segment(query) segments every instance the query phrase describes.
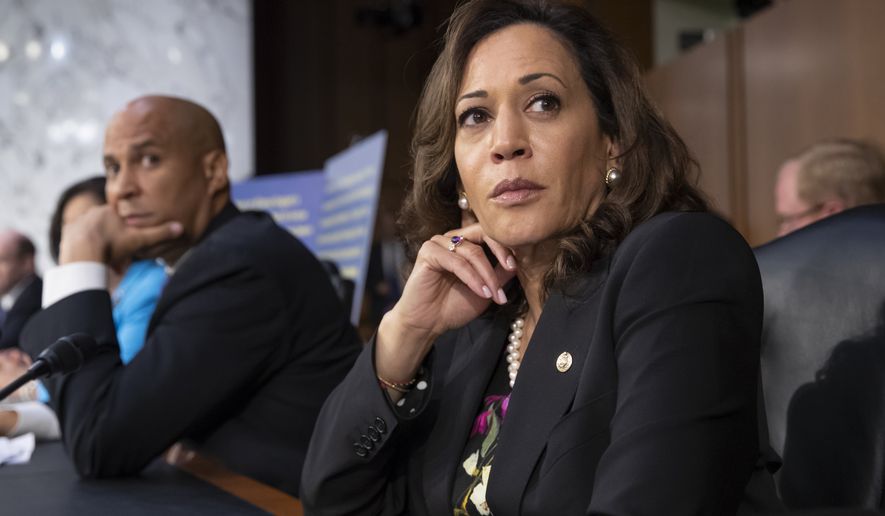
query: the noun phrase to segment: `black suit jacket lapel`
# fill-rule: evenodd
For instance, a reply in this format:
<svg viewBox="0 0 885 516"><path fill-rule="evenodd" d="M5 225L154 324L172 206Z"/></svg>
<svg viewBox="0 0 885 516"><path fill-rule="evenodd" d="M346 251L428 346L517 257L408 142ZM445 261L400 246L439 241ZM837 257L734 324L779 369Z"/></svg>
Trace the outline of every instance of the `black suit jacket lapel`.
<svg viewBox="0 0 885 516"><path fill-rule="evenodd" d="M174 299L179 296L182 289L187 290L190 286L190 282L183 281L174 273L169 279L162 291L148 326L147 335L151 334L154 328ZM207 239L209 235L241 213L239 209L230 202L211 221L197 243L186 252L189 253L195 252L201 243ZM188 255L186 254L176 265L176 272L187 261Z"/></svg>
<svg viewBox="0 0 885 516"><path fill-rule="evenodd" d="M487 498L494 513L502 515L519 515L521 502L530 478L545 447L550 431L571 406L588 354L591 336L596 323L600 298L600 288L605 276L606 263L599 263L600 271L587 277L579 286L580 295L570 298L558 293L551 293L522 362L512 394L507 415L501 429L498 448L489 481ZM556 362L561 353L570 353L572 360L571 367L564 372L557 370Z"/></svg>
<svg viewBox="0 0 885 516"><path fill-rule="evenodd" d="M499 317L494 320L480 320L468 326L466 332L461 332L456 347L456 354L453 358L443 387L445 394L442 400L434 428L426 442L426 456L423 466L424 493L430 514L451 514L452 506L451 499L454 479L473 420L478 412L480 403L506 343L508 329L503 318Z"/></svg>

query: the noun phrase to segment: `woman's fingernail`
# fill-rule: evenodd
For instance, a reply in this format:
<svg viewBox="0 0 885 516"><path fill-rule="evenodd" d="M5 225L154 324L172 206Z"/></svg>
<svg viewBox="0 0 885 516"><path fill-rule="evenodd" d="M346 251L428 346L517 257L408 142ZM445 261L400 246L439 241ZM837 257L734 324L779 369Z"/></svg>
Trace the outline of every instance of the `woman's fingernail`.
<svg viewBox="0 0 885 516"><path fill-rule="evenodd" d="M515 261L513 257L514 256L507 256L506 261L505 259L506 264L509 269L515 269L516 265Z"/></svg>
<svg viewBox="0 0 885 516"><path fill-rule="evenodd" d="M507 303L507 298L503 290L504 289L499 288L497 292L499 301L503 304Z"/></svg>
<svg viewBox="0 0 885 516"><path fill-rule="evenodd" d="M170 230L176 235L180 234L182 232L183 228L181 223L177 222L171 222L169 226Z"/></svg>
<svg viewBox="0 0 885 516"><path fill-rule="evenodd" d="M490 290L487 286L483 285L482 288L483 293L486 299L487 298L491 298L492 296L492 294Z"/></svg>

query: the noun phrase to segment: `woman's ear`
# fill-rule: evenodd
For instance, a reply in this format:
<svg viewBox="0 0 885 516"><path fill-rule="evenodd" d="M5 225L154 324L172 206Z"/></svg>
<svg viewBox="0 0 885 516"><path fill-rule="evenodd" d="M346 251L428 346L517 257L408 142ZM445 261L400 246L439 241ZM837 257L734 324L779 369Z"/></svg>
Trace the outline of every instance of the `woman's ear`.
<svg viewBox="0 0 885 516"><path fill-rule="evenodd" d="M610 136L606 138L606 157L607 155L606 167L616 167L620 168L621 162L621 151L619 143L614 138Z"/></svg>
<svg viewBox="0 0 885 516"><path fill-rule="evenodd" d="M477 222L477 219L470 206L470 201L459 179L456 182L456 190L458 197L457 202L461 215L461 222L462 228Z"/></svg>

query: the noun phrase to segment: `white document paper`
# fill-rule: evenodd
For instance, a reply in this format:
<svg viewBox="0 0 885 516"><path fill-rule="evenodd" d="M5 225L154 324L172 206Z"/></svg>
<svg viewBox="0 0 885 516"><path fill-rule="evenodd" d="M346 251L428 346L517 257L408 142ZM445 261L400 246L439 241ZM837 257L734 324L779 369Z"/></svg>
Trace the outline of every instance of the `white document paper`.
<svg viewBox="0 0 885 516"><path fill-rule="evenodd" d="M0 437L0 465L11 464L21 464L28 463L35 448L35 437L33 433L28 433L14 438Z"/></svg>

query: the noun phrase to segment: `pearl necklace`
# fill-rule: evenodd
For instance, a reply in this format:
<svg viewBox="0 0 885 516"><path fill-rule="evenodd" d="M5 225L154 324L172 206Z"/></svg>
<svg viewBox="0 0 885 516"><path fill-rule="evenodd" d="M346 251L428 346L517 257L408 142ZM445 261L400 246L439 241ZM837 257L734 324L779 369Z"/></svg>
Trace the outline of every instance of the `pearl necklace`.
<svg viewBox="0 0 885 516"><path fill-rule="evenodd" d="M506 359L508 363L509 385L513 389L520 365L520 345L523 334L523 330L525 322L522 317L517 317L511 325L511 332L508 338L507 352L508 352Z"/></svg>

